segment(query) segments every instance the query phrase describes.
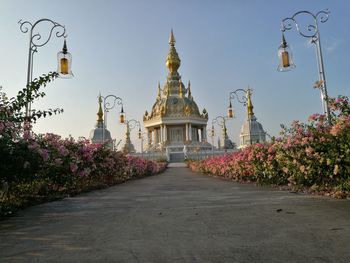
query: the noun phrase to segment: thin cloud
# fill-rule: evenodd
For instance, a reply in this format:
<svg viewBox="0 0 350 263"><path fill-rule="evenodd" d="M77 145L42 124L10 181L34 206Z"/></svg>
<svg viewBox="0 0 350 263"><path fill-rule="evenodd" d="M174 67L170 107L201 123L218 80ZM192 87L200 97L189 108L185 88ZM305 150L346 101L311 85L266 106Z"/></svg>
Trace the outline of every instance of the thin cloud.
<svg viewBox="0 0 350 263"><path fill-rule="evenodd" d="M321 41L322 48L325 52L330 53L332 53L338 49L342 42L341 40L333 37L329 37L331 38L323 38ZM304 46L307 48L313 47L314 46L310 39L306 39L304 43Z"/></svg>
<svg viewBox="0 0 350 263"><path fill-rule="evenodd" d="M331 38L325 39L325 41L324 48L327 53L332 53L336 50L338 49L341 44L342 41L339 39L337 39L333 37Z"/></svg>

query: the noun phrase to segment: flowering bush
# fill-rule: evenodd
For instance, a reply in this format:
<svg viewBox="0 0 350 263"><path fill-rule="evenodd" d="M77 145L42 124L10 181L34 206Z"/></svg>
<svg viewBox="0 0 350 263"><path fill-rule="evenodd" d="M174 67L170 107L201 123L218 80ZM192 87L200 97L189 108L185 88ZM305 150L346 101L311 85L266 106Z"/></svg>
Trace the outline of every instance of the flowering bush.
<svg viewBox="0 0 350 263"><path fill-rule="evenodd" d="M28 118L21 111L28 101L32 101L36 98L43 97L44 93L39 91L40 86L44 86L56 77L57 73L50 73L49 75L36 79L27 87L18 93L16 98L7 99L4 93L0 92L0 204L0 216L8 213L13 209L31 203L78 193L86 190L109 186L130 179L155 174L163 171L166 167L166 163L158 163L139 158L126 156L122 153L113 151L103 145L92 144L87 140L83 139L76 141L72 138L63 139L59 136L53 134L37 135L32 132L30 123L41 117L62 112L61 109L42 111L33 111Z"/></svg>
<svg viewBox="0 0 350 263"><path fill-rule="evenodd" d="M281 137L264 144L257 144L247 147L240 151L223 156L214 157L201 161L190 161L188 166L194 170L228 178L238 181L254 181L261 183L280 185L287 185L294 188L306 188L321 192L326 192L338 197L344 197L349 195L350 189L350 107L349 98L340 95L337 99L330 99L329 104L331 112L331 123L327 122L325 116L320 114L314 114L309 117L309 123L305 124L294 120L290 128L282 127Z"/></svg>

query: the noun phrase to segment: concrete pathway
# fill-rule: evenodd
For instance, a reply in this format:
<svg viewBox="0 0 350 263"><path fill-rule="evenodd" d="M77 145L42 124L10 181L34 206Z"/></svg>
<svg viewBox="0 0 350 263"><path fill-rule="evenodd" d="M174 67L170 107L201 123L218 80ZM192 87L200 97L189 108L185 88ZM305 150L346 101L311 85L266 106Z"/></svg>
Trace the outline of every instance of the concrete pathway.
<svg viewBox="0 0 350 263"><path fill-rule="evenodd" d="M15 217L0 222L0 262L163 262L327 262L350 262L350 201L296 194L248 184L239 184L192 173L186 168L169 168L164 174L130 182L107 189L93 192L70 198L29 208L21 212Z"/></svg>

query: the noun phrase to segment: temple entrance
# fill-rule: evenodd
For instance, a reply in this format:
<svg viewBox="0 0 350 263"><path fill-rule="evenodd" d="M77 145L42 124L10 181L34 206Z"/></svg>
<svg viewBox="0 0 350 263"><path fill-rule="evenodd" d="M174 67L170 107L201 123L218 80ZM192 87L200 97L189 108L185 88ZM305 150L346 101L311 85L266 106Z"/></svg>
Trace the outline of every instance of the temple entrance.
<svg viewBox="0 0 350 263"><path fill-rule="evenodd" d="M169 127L170 133L170 143L173 144L183 144L183 137L184 139L183 132L183 128L181 127L171 127L170 129Z"/></svg>

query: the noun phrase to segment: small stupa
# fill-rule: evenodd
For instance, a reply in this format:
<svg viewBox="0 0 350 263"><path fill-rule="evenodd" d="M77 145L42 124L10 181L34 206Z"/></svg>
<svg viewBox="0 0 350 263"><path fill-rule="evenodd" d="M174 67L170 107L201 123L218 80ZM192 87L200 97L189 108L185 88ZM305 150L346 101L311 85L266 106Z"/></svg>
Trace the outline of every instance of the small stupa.
<svg viewBox="0 0 350 263"><path fill-rule="evenodd" d="M112 148L113 146L113 140L112 140L110 131L105 128L103 117L102 102L102 98L101 93L98 98L99 110L98 108L97 117L97 122L95 126L95 128L90 131L89 139L92 143L97 144L101 144L106 143L108 147Z"/></svg>
<svg viewBox="0 0 350 263"><path fill-rule="evenodd" d="M261 143L266 141L266 133L263 128L262 124L257 121L257 119L254 114L253 110L253 106L251 98L252 93L250 88L248 88L247 91L246 95L247 101L247 117L242 126L240 136L240 144L239 148L243 148L249 145L257 143Z"/></svg>

